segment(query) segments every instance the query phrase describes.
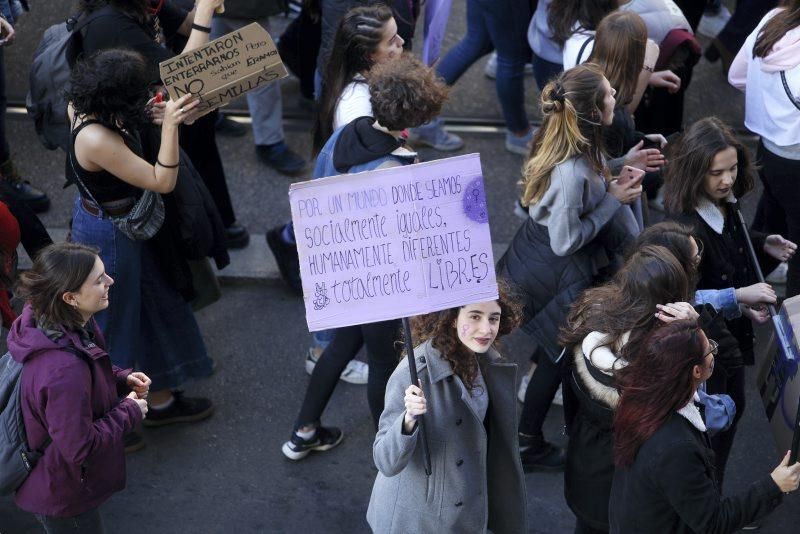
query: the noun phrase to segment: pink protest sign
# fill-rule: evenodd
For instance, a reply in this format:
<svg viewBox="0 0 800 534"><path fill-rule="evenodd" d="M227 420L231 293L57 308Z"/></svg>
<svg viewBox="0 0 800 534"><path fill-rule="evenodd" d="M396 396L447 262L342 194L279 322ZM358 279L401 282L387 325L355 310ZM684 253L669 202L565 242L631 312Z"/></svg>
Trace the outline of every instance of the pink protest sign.
<svg viewBox="0 0 800 534"><path fill-rule="evenodd" d="M332 177L292 184L289 193L298 251L308 326L311 331L368 323L416 315L476 302L496 299L498 294L481 166L478 153L396 168Z"/></svg>

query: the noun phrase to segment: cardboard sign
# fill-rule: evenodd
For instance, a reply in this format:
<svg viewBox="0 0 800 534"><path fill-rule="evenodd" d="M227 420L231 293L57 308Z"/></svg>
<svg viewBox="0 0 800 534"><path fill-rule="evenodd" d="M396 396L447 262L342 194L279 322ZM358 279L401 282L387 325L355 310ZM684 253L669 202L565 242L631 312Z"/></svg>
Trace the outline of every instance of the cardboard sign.
<svg viewBox="0 0 800 534"><path fill-rule="evenodd" d="M787 333L794 353L786 357L773 331L766 357L759 370L757 384L774 437L780 458L790 449L796 431L795 422L800 396L800 376L798 376L798 360L796 351L798 347L798 333L800 333L800 295L783 301L779 317L783 331Z"/></svg>
<svg viewBox="0 0 800 534"><path fill-rule="evenodd" d="M162 81L172 99L176 99L186 94L195 94L201 99L197 111L213 110L226 104L253 89L287 76L287 71L282 63L273 40L263 27L256 23L251 24L216 39L201 47L160 63L160 73Z"/></svg>
<svg viewBox="0 0 800 534"><path fill-rule="evenodd" d="M299 257L307 321L311 331L396 319L498 298L486 201L479 155L473 154L402 167L327 178L292 184L289 194Z"/></svg>

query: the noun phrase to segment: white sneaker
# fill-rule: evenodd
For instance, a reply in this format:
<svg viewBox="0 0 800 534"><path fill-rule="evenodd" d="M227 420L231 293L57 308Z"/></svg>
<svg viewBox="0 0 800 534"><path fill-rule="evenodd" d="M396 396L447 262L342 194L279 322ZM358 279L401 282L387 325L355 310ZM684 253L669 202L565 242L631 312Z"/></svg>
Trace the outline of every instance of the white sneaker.
<svg viewBox="0 0 800 534"><path fill-rule="evenodd" d="M360 385L367 384L368 380L368 372L369 368L368 364L354 359L349 362L340 376L340 380L353 384ZM311 376L319 358L316 354L312 346L308 351L305 361L306 372Z"/></svg>
<svg viewBox="0 0 800 534"><path fill-rule="evenodd" d="M497 63L497 55L496 51L491 54L485 66L484 72L485 76L491 79L496 79ZM533 75L533 67L531 63L526 63L524 67L524 75Z"/></svg>
<svg viewBox="0 0 800 534"><path fill-rule="evenodd" d="M532 363L528 371L524 377L523 375L520 385L518 389L517 396L519 402L524 403L526 394L527 388L531 379L532 375L536 368L536 364Z"/></svg>
<svg viewBox="0 0 800 534"><path fill-rule="evenodd" d="M779 266L772 271L766 278L766 282L773 284L786 284L787 280L788 270L788 263L782 262Z"/></svg>

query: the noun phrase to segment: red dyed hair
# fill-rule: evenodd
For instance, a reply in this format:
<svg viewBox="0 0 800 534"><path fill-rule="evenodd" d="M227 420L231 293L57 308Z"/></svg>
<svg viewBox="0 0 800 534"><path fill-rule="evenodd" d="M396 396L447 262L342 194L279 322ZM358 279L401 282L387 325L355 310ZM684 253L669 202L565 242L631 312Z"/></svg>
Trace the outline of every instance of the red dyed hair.
<svg viewBox="0 0 800 534"><path fill-rule="evenodd" d="M694 385L692 372L695 365L702 365L704 357L704 345L702 331L696 321L677 321L654 328L641 345L640 354L616 374L617 386L620 391L620 398L614 421L614 458L616 466L627 467L633 463L640 448L667 420L673 413L687 404L693 395Z"/></svg>

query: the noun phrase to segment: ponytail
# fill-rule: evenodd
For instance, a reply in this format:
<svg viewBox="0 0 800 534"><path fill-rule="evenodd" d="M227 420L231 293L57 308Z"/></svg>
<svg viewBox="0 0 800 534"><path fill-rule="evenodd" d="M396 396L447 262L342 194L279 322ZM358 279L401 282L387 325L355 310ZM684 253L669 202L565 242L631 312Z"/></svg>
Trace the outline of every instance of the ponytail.
<svg viewBox="0 0 800 534"><path fill-rule="evenodd" d="M577 155L584 155L597 172L603 172L604 162L600 116L604 97L602 83L604 78L598 67L591 64L584 64L569 70L548 84L541 93L540 104L544 118L542 126L536 133L530 157L524 166L522 182L523 188L522 203L527 206L540 200L550 186L550 174L556 166Z"/></svg>

